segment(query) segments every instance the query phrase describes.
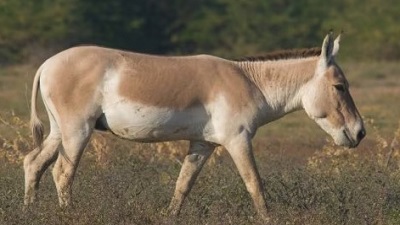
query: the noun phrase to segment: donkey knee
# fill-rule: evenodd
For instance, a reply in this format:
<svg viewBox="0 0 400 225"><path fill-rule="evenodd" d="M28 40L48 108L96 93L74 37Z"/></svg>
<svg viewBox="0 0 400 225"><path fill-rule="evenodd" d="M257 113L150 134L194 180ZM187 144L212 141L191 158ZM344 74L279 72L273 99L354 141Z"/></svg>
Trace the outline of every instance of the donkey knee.
<svg viewBox="0 0 400 225"><path fill-rule="evenodd" d="M62 183L66 183L61 181L68 177L68 174L65 167L61 161L60 163L60 159L59 159L54 166L52 172L53 179L57 186Z"/></svg>
<svg viewBox="0 0 400 225"><path fill-rule="evenodd" d="M23 162L25 173L26 171L30 166L36 158L40 153L40 149L39 148L35 148L35 149L27 154L24 158Z"/></svg>

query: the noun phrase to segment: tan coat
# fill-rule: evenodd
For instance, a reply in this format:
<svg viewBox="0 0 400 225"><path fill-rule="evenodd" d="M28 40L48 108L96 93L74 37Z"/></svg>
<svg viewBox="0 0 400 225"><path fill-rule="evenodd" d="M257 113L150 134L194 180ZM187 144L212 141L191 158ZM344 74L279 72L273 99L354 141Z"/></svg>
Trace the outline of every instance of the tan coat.
<svg viewBox="0 0 400 225"><path fill-rule="evenodd" d="M33 203L35 197L38 181L48 165L58 159L53 170L54 177L61 206L69 205L73 179L80 157L94 129L107 130L122 138L144 142L175 140L190 140L190 148L177 182L175 193L169 208L173 214L178 214L185 197L189 192L204 163L217 145L223 145L232 157L261 216L267 218L266 205L251 146L251 140L260 126L277 119L295 110L304 109L310 118L314 120L340 145L355 147L365 135L363 123L348 90L348 84L340 67L333 61L339 47L339 37L335 42L329 34L325 39L321 50L313 49L275 54L262 58L249 58L237 61L232 61L208 55L202 55L182 57L166 57L149 55L91 46L71 48L48 59L39 69L34 81L32 93L32 114L31 119L33 134L37 148L25 157L24 163L25 174L25 204ZM39 87L49 116L51 130L49 135L43 143L43 128L36 112L36 100Z"/></svg>

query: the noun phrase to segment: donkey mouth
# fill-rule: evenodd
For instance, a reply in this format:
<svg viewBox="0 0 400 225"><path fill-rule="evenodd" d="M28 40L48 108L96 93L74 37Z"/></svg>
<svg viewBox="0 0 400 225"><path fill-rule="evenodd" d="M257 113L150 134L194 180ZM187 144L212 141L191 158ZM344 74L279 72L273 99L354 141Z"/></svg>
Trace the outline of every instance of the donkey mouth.
<svg viewBox="0 0 400 225"><path fill-rule="evenodd" d="M356 141L352 138L347 129L344 129L343 132L344 135L348 141L349 142L347 146L346 147L352 148L356 148L358 146L359 142Z"/></svg>

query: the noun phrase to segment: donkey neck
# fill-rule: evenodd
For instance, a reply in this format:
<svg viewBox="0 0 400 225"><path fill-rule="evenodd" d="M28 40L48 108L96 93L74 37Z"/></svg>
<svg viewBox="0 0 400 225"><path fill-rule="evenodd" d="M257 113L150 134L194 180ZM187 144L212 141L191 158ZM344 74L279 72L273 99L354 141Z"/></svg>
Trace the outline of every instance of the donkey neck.
<svg viewBox="0 0 400 225"><path fill-rule="evenodd" d="M288 59L257 61L239 61L235 63L243 70L245 74L261 91L265 99L268 117L268 120L273 120L283 116L288 113L302 108L302 96L306 88L306 84L313 78L318 61L318 56L311 56L311 57Z"/></svg>

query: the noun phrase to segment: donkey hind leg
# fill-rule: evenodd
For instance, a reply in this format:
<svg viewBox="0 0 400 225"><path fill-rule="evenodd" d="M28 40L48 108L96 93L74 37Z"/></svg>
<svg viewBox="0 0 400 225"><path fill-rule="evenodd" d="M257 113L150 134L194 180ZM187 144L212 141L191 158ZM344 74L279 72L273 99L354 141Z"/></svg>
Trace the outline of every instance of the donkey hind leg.
<svg viewBox="0 0 400 225"><path fill-rule="evenodd" d="M74 178L74 176L84 149L85 148L92 133L93 129L89 124L85 123L78 126L71 126L67 129L62 131L62 144L64 148L64 152L60 152L57 159L52 172L58 195L60 207L65 207L71 204L72 185Z"/></svg>
<svg viewBox="0 0 400 225"><path fill-rule="evenodd" d="M56 160L58 153L58 149L61 144L61 139L60 134L56 131L52 130L49 135L45 140L41 148L36 148L27 155L25 156L24 161L25 183L25 190L24 205L28 205L34 202L37 196L37 191L39 187L39 182L42 175L49 166Z"/></svg>
<svg viewBox="0 0 400 225"><path fill-rule="evenodd" d="M191 141L188 154L185 158L177 181L175 190L174 195L169 206L168 211L173 215L178 215L180 211L182 205L185 198L190 191L196 179L204 164L215 148L215 146L210 143L206 142L197 142Z"/></svg>
<svg viewBox="0 0 400 225"><path fill-rule="evenodd" d="M243 133L231 141L225 146L227 150L231 156L245 184L245 185L253 200L254 205L261 218L266 221L269 220L266 203L264 195L261 181L256 165L254 157L252 150L251 140L247 134Z"/></svg>

